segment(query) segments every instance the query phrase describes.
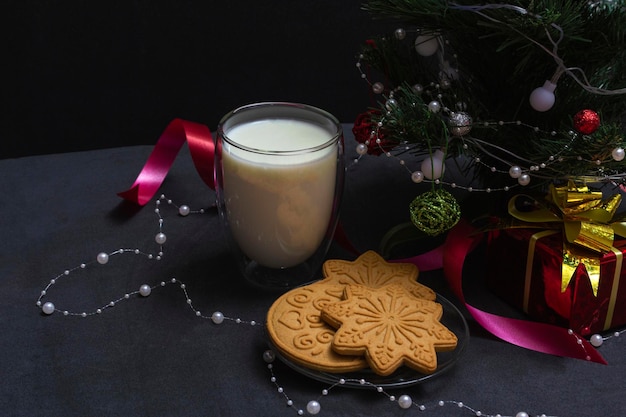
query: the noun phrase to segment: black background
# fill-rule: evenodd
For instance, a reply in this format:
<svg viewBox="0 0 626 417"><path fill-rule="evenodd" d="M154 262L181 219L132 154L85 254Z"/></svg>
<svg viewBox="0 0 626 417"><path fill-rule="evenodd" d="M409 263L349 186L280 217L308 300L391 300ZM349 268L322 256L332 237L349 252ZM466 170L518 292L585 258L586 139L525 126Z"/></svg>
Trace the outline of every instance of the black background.
<svg viewBox="0 0 626 417"><path fill-rule="evenodd" d="M355 65L360 46L370 36L388 31L394 26L388 22L375 21L362 7L361 0L271 1L215 1L189 0L167 1L55 1L21 0L3 2L1 9L6 76L3 89L4 107L0 133L4 144L0 158L154 143L169 121L177 117L206 124L213 130L224 114L238 106L258 101L280 100L302 102L327 109L343 122L352 122L356 115L372 104L366 83L360 77Z"/></svg>

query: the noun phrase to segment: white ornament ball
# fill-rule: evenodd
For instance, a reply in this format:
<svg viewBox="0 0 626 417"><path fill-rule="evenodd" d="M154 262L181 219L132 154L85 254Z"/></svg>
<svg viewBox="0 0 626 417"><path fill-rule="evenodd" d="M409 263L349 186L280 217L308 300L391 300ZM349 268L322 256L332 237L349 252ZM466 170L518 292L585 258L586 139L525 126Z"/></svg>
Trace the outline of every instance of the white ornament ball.
<svg viewBox="0 0 626 417"><path fill-rule="evenodd" d="M533 90L529 98L529 101L532 108L540 112L544 112L550 110L553 106L555 102L555 97L554 92L556 88L556 84L554 84L549 81L545 81L544 85Z"/></svg>
<svg viewBox="0 0 626 417"><path fill-rule="evenodd" d="M418 54L425 57L431 56L436 53L439 47L438 41L436 36L432 35L421 35L416 38L415 43L415 48Z"/></svg>
<svg viewBox="0 0 626 417"><path fill-rule="evenodd" d="M399 28L395 30L394 34L396 38L396 39L401 40L405 39L406 35L406 33L405 29L401 28Z"/></svg>
<svg viewBox="0 0 626 417"><path fill-rule="evenodd" d="M472 126L472 119L470 115L465 112L460 111L451 113L448 123L450 132L454 136L459 137L468 134L471 130Z"/></svg>
<svg viewBox="0 0 626 417"><path fill-rule="evenodd" d="M442 177L445 171L445 167L444 154L441 150L437 150L432 157L429 157L423 160L420 169L423 174L425 178L432 180L438 179Z"/></svg>
<svg viewBox="0 0 626 417"><path fill-rule="evenodd" d="M623 148L619 148L619 147L612 151L612 156L615 161L621 161L625 158L626 154L626 152Z"/></svg>

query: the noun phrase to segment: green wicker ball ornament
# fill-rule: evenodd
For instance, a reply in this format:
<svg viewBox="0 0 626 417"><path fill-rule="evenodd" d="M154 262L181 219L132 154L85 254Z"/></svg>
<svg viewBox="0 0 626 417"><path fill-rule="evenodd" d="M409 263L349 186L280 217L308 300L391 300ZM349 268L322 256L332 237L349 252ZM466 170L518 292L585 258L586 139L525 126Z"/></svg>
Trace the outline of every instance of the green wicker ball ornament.
<svg viewBox="0 0 626 417"><path fill-rule="evenodd" d="M411 221L418 229L430 236L436 236L449 230L459 221L461 214L461 209L456 199L448 192L443 189L438 189L420 194L411 202L409 208Z"/></svg>

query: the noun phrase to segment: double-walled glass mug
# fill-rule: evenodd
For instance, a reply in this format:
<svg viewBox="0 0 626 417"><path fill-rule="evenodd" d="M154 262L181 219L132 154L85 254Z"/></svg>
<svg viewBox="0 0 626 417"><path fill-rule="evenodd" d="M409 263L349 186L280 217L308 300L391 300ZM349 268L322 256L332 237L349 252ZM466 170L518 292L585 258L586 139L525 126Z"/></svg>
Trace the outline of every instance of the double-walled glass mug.
<svg viewBox="0 0 626 417"><path fill-rule="evenodd" d="M279 102L265 102L240 107L225 115L220 122L217 131L215 170L218 210L240 268L247 281L268 288L290 288L316 279L330 246L337 223L344 182L344 149L342 126L335 117L323 110L303 104Z"/></svg>

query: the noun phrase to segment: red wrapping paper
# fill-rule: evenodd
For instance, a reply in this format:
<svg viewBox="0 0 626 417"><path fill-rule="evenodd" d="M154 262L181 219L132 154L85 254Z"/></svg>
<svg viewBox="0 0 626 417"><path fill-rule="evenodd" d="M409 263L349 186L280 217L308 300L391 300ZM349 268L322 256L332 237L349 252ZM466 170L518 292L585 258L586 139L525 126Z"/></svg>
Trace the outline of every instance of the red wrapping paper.
<svg viewBox="0 0 626 417"><path fill-rule="evenodd" d="M494 292L510 304L522 310L532 318L539 321L571 329L584 336L605 331L626 324L626 263L612 251L600 256L600 278L597 296L593 292L587 272L583 264L579 264L569 284L563 293L561 289L561 268L563 252L562 234L558 231L543 231L539 229L514 228L489 232L487 248L487 284ZM626 253L626 241L617 241L614 245L617 252ZM530 242L534 239L534 249Z"/></svg>

